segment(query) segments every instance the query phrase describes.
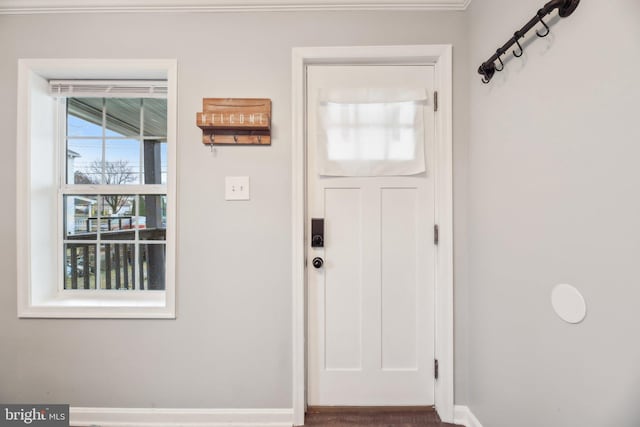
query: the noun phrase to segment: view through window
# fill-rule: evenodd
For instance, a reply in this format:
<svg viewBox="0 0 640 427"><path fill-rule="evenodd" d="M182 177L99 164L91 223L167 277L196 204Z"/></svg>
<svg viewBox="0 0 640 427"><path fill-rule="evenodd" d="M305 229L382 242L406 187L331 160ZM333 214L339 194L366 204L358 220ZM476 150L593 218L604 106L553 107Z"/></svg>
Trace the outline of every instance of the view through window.
<svg viewBox="0 0 640 427"><path fill-rule="evenodd" d="M167 98L90 98L68 97L65 103L64 125L65 153L64 165L65 175L61 193L64 215L63 234L64 290L164 290L166 265L167 163Z"/></svg>

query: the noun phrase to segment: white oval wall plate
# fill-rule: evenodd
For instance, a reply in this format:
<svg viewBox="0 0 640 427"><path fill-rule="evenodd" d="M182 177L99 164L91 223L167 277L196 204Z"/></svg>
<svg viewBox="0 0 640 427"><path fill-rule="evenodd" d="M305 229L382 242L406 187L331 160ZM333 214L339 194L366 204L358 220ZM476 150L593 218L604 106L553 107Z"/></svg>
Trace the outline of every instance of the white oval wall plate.
<svg viewBox="0 0 640 427"><path fill-rule="evenodd" d="M569 323L574 324L582 322L586 315L586 305L583 295L574 287L567 284L559 284L552 289L551 300L552 305L557 315L563 320Z"/></svg>

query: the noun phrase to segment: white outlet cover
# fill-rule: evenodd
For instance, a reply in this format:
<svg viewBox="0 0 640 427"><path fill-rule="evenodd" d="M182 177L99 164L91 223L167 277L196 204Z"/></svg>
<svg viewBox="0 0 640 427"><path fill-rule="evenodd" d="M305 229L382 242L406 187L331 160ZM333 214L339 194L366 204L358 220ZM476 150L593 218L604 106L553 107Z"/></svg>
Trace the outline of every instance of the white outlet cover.
<svg viewBox="0 0 640 427"><path fill-rule="evenodd" d="M225 179L225 200L250 200L249 176L226 176Z"/></svg>
<svg viewBox="0 0 640 427"><path fill-rule="evenodd" d="M563 320L569 323L574 324L582 322L586 315L586 305L585 300L581 293L573 286L566 284L559 284L552 289L551 300L552 305L557 315Z"/></svg>

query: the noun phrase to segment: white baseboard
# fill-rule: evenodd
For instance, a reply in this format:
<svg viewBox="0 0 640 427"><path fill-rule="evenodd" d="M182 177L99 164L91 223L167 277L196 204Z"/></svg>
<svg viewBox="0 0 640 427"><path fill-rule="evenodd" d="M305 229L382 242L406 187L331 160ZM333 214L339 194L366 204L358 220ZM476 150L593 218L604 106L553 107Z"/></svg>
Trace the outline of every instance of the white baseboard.
<svg viewBox="0 0 640 427"><path fill-rule="evenodd" d="M482 425L467 406L456 405L454 408L454 424L458 424L463 425L466 427L482 427Z"/></svg>
<svg viewBox="0 0 640 427"><path fill-rule="evenodd" d="M293 423L293 409L179 409L157 408L102 408L70 407L70 426L85 427L139 427L172 427L177 426L188 427L291 427Z"/></svg>

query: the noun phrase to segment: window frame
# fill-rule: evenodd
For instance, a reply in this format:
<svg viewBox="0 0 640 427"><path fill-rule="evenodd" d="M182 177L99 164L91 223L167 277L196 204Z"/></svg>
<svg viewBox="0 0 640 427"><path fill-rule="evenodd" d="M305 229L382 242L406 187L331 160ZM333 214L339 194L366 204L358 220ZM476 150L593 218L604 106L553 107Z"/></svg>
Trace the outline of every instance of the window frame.
<svg viewBox="0 0 640 427"><path fill-rule="evenodd" d="M20 59L18 78L17 198L17 254L18 318L42 318L55 317L68 318L175 318L176 175L177 63L175 59L150 60L54 59ZM66 139L55 109L59 107L60 100L50 95L46 89L49 80L61 78L79 80L85 79L124 80L155 80L162 79L167 81L167 184L148 184L130 185L123 191L123 186L89 185L74 185L74 192L89 194L162 194L167 196L165 290L75 290L61 289L60 285L63 280L64 248L62 244L64 215L63 194L70 194L65 180L65 165ZM38 229L46 231L44 238L38 234ZM37 263L43 260L43 272ZM55 141L54 150L47 145Z"/></svg>
<svg viewBox="0 0 640 427"><path fill-rule="evenodd" d="M102 245L133 245L135 254L132 281L138 287L134 289L103 289L107 292L121 291L126 292L157 292L158 290L138 289L142 285L139 274L138 262L142 245L160 245L166 248L166 239L159 240L145 240L140 237L140 229L135 226L133 239L117 240L101 237L100 220L96 221L96 239L90 241L94 245L94 250L96 274L94 278L96 289L79 288L74 289L66 288L66 245L80 245L82 241L74 241L65 231L65 225L69 220L65 213L65 198L69 196L84 196L102 198L112 195L130 196L134 198L136 210L133 214L137 221L140 217L139 211L141 198L147 196L167 196L166 183L148 184L143 183L144 177L143 165L145 136L144 119L145 99L156 99L161 98L166 100L166 96L155 96L147 97L139 94L112 96L97 94L88 98L102 100L102 122L100 126L102 135L98 137L92 137L68 134L68 123L71 113L69 107L69 99L87 98L85 94L78 96L71 94L56 96L59 130L58 134L60 183L58 194L58 217L63 219L57 223L60 227L58 248L60 248L58 264L60 268L58 286L59 292L82 294L86 292L96 293L101 291L101 257ZM138 154L139 166L136 184L105 184L104 179L104 171L102 171L100 183L90 184L78 184L70 180L76 175L69 170L69 159L68 154L70 141L85 141L89 139L101 142L101 163L105 165L106 146L109 142L137 140L139 144ZM105 109L110 99L136 99L141 101L138 111L140 120L140 129L138 135L107 136L107 123ZM154 135L149 135L150 140L167 144L167 135ZM159 175L162 182L162 170ZM101 218L100 212L97 218Z"/></svg>

